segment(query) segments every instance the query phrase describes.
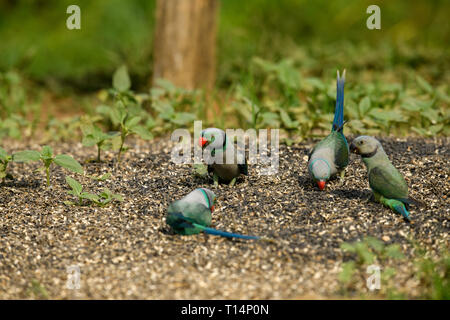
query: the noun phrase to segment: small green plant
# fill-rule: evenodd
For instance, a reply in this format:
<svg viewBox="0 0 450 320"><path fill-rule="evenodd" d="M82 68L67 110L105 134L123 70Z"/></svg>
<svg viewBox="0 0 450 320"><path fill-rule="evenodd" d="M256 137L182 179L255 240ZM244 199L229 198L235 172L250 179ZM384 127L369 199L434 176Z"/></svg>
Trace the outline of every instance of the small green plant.
<svg viewBox="0 0 450 320"><path fill-rule="evenodd" d="M111 132L105 133L96 125L91 124L82 126L82 130L83 136L82 145L88 147L97 146L97 157L96 161L101 163L101 150L108 150L112 148L112 139L118 135L118 132Z"/></svg>
<svg viewBox="0 0 450 320"><path fill-rule="evenodd" d="M341 243L341 249L352 254L354 259L343 263L341 267L342 270L338 277L339 281L343 284L343 292L348 293L351 289L356 287L357 282L366 283L366 267L375 263L379 265L386 264L391 259L403 259L404 257L398 244L385 245L383 241L372 237L367 237L362 240L351 243ZM403 295L400 293L391 285L390 280L396 273L395 269L388 267L384 267L380 273L381 281L383 284L383 289L378 293L394 299L403 298Z"/></svg>
<svg viewBox="0 0 450 320"><path fill-rule="evenodd" d="M49 295L46 289L38 280L34 279L33 279L28 289L27 288L27 293L28 295L32 295L34 298L41 299L49 299Z"/></svg>
<svg viewBox="0 0 450 320"><path fill-rule="evenodd" d="M12 161L12 156L8 154L7 153L4 149L0 147L0 179L4 181L5 179L6 178L10 176L6 171L7 169L7 167L10 161Z"/></svg>
<svg viewBox="0 0 450 320"><path fill-rule="evenodd" d="M425 299L446 300L450 300L450 256L447 248L440 251L439 257L435 258L432 258L427 250L417 245L415 245L417 255L414 261L415 266L418 271L414 273L420 284L420 292L421 298Z"/></svg>
<svg viewBox="0 0 450 320"><path fill-rule="evenodd" d="M98 195L93 193L83 192L83 188L81 184L73 178L66 176L66 183L72 188L67 192L77 198L77 202L67 201L63 202L67 205L73 205L77 204L81 206L83 204L83 200L88 200L95 204L99 206L105 206L114 200L123 201L122 195L117 194L113 194L108 188L103 188L102 192Z"/></svg>
<svg viewBox="0 0 450 320"><path fill-rule="evenodd" d="M44 167L37 170L45 170L46 174L47 182L47 186L50 186L50 167L52 163L53 163L69 170L76 173L83 174L83 169L81 165L74 159L71 156L63 154L54 156L52 148L48 146L44 146L40 152L32 150L27 150L16 153L13 156L13 160L16 162L43 161Z"/></svg>
<svg viewBox="0 0 450 320"><path fill-rule="evenodd" d="M131 86L131 81L126 66L122 66L116 70L113 76L113 88L108 91L114 98L113 107L102 105L97 108L97 113L103 117L104 122L110 123L115 130L118 129L119 133L115 135L119 137L117 160L120 162L121 154L126 150L124 146L126 138L130 135L135 134L148 141L154 137L149 130L153 125L153 120L150 115L142 107L142 102L148 98L136 95L130 90ZM114 140L111 144L115 145ZM115 139L115 136L110 138Z"/></svg>

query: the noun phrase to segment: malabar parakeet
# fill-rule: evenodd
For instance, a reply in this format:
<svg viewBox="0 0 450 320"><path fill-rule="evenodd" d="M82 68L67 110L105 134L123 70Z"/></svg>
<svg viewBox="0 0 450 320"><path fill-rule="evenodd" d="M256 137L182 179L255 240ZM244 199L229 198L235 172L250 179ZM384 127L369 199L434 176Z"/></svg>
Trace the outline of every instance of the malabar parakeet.
<svg viewBox="0 0 450 320"><path fill-rule="evenodd" d="M410 221L409 204L415 204L417 205L421 203L408 196L408 187L406 182L401 173L393 166L379 141L373 137L369 136L359 136L353 140L350 146L350 151L357 154L361 155L362 159L366 166L368 171L369 185L373 192L375 200L380 202L403 216L406 220Z"/></svg>
<svg viewBox="0 0 450 320"><path fill-rule="evenodd" d="M320 190L323 190L327 181L339 172L342 179L345 171L344 171L349 161L349 149L347 141L343 133L344 119L344 112L343 108L344 98L345 70L343 70L342 78L337 71L337 94L334 117L330 134L322 140L310 151L308 159L308 171Z"/></svg>
<svg viewBox="0 0 450 320"><path fill-rule="evenodd" d="M222 163L216 163L208 164L208 172L213 174L214 183L217 187L219 179L233 186L240 174L248 175L248 168L245 156L243 157L242 161L238 161L239 154L233 142L228 140L226 134L223 130L216 128L208 128L202 131L199 143L203 149L210 146L211 152L211 156L218 156L218 153L222 154L223 159ZM226 152L227 148L234 148L234 159L232 159L231 163L226 163Z"/></svg>
<svg viewBox="0 0 450 320"><path fill-rule="evenodd" d="M236 234L217 230L209 227L211 224L212 214L216 200L216 196L211 190L204 188L199 188L194 190L181 199L170 204L166 217L166 221L177 234L188 235L197 234L201 232L208 234L226 237L229 238L252 239L256 240L260 239L259 237Z"/></svg>

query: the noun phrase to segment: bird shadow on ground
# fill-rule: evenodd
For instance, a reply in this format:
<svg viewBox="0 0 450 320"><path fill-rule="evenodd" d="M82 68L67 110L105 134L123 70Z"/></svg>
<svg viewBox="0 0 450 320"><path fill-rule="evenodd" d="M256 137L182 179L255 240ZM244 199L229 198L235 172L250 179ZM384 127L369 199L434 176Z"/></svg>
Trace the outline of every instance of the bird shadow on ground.
<svg viewBox="0 0 450 320"><path fill-rule="evenodd" d="M367 201L371 199L372 198L372 194L369 190L351 189L336 189L329 192L339 197L346 198L351 200L354 199L358 199Z"/></svg>

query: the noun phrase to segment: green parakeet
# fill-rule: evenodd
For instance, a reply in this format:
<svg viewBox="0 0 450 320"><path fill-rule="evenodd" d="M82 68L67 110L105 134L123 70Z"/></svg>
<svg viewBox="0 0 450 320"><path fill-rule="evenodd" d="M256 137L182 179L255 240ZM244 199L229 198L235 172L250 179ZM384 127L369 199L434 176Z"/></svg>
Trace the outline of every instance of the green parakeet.
<svg viewBox="0 0 450 320"><path fill-rule="evenodd" d="M211 190L204 188L197 188L181 199L170 204L166 217L166 221L177 234L188 235L196 234L203 232L208 234L221 236L229 238L237 238L250 240L254 239L258 241L259 237L236 234L217 230L209 227L211 224L212 214L216 200L216 196Z"/></svg>
<svg viewBox="0 0 450 320"><path fill-rule="evenodd" d="M326 183L330 178L338 173L343 177L345 167L348 165L349 159L349 151L347 141L343 133L344 119L343 110L345 75L345 70L344 70L341 78L338 71L337 75L337 94L334 118L332 126L331 132L327 137L322 140L310 151L308 159L308 170L311 176L318 186L320 190L324 189Z"/></svg>
<svg viewBox="0 0 450 320"><path fill-rule="evenodd" d="M204 150L207 146L211 151L211 156L221 156L222 163L215 162L208 165L208 171L213 173L214 184L218 186L219 179L233 186L237 177L241 174L248 175L248 168L245 156L243 157L242 161L238 161L239 154L236 149L234 144L228 140L226 134L223 130L216 128L208 128L202 131L199 143ZM234 148L234 159L232 159L231 163L226 163L226 152L227 148Z"/></svg>
<svg viewBox="0 0 450 320"><path fill-rule="evenodd" d="M413 199L408 196L408 187L406 182L401 173L393 166L385 152L380 142L374 138L369 136L359 136L350 144L350 151L360 155L367 168L370 188L372 189L375 199L403 216L406 220L410 221L409 205L413 203L419 205L418 201Z"/></svg>

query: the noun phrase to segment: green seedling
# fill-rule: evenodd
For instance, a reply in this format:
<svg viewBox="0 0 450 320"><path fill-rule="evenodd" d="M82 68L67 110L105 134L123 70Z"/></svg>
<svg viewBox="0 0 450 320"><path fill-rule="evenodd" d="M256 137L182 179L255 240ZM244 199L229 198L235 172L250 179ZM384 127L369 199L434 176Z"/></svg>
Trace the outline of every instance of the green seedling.
<svg viewBox="0 0 450 320"><path fill-rule="evenodd" d="M97 145L97 157L96 161L101 163L101 150L107 150L111 148L111 140L120 133L116 132L111 132L105 133L98 127L94 125L82 129L83 133L83 138L82 142L83 146L90 147Z"/></svg>
<svg viewBox="0 0 450 320"><path fill-rule="evenodd" d="M13 161L17 162L42 161L44 165L44 167L37 170L45 170L46 174L47 182L47 186L50 186L50 167L52 163L53 163L69 170L76 173L83 174L83 169L81 165L74 159L71 156L63 154L54 156L52 148L48 146L44 146L40 153L36 151L32 150L27 150L16 153L13 156Z"/></svg>
<svg viewBox="0 0 450 320"><path fill-rule="evenodd" d="M6 172L9 162L12 161L12 156L7 154L7 153L4 149L0 147L0 179L5 180L5 178L10 177L12 176Z"/></svg>
<svg viewBox="0 0 450 320"><path fill-rule="evenodd" d="M73 205L77 204L81 206L83 204L83 200L88 200L97 205L101 206L101 207L105 206L114 200L123 201L122 195L118 194L114 194L107 188L103 188L102 192L98 195L93 193L83 192L83 188L81 184L73 178L66 176L66 181L69 186L73 189L67 192L77 198L77 203L70 201L63 202L67 205Z"/></svg>
<svg viewBox="0 0 450 320"><path fill-rule="evenodd" d="M143 126L139 124L143 118L139 116L132 116L128 111L126 107L126 102L124 97L119 93L119 99L121 100L116 103L116 108L112 109L111 116L114 122L120 123L120 144L117 159L119 163L120 161L122 152L124 151L124 145L126 137L130 135L135 134L142 138L142 139L149 140L153 138L152 134Z"/></svg>

